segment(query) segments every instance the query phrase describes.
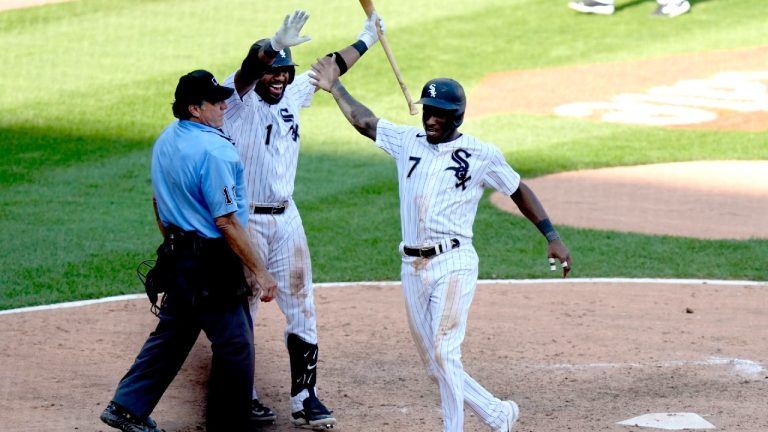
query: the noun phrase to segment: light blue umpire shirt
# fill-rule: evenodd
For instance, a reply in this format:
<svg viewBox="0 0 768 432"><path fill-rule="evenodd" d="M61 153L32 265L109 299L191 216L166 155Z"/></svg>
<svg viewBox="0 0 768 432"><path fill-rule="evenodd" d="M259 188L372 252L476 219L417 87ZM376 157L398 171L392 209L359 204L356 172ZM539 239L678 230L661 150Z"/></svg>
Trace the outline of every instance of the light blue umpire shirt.
<svg viewBox="0 0 768 432"><path fill-rule="evenodd" d="M152 154L151 177L161 223L165 226L172 224L186 231L194 231L204 238L217 238L222 236L213 219L234 212L239 222L247 228L248 216L248 204L246 199L243 165L233 144L220 130L188 120L177 120L165 128L155 142Z"/></svg>

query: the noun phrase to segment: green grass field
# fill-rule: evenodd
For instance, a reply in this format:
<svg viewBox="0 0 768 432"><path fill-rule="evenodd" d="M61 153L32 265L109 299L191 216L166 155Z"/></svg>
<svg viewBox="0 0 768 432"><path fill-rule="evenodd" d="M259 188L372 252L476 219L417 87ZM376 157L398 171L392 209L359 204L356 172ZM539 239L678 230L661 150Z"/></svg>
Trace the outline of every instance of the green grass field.
<svg viewBox="0 0 768 432"><path fill-rule="evenodd" d="M133 271L141 260L152 257L160 240L150 202L149 157L153 139L172 118L170 104L178 76L197 68L209 69L222 79L239 65L252 41L273 34L285 14L299 7L312 13L305 30L314 40L293 50L302 71L318 57L353 42L365 19L357 0L261 2L225 0L136 0L132 1L86 0L0 13L0 143L0 237L0 309L142 291ZM417 95L423 82L436 76L453 76L470 90L487 72L627 60L701 51L756 47L766 44L765 0L693 0L693 13L671 20L648 17L655 4L649 0L618 1L618 12L610 17L583 16L566 9L565 1L515 0L457 0L423 1L388 0L377 4L385 20L388 39L411 91ZM398 280L399 221L394 163L349 127L329 96L322 92L302 115L302 151L295 193L310 241L316 281ZM463 130L500 145L511 164L525 177L589 167L709 159L768 159L768 141L764 133L686 131L611 125L548 116L506 115L466 121ZM575 277L657 277L767 280L768 240L712 241L560 227L576 261ZM548 278L544 241L531 224L482 203L475 226L476 245L481 257L480 278ZM420 117L410 117L382 50L375 46L344 79L346 87L380 116L399 122L417 124Z"/></svg>

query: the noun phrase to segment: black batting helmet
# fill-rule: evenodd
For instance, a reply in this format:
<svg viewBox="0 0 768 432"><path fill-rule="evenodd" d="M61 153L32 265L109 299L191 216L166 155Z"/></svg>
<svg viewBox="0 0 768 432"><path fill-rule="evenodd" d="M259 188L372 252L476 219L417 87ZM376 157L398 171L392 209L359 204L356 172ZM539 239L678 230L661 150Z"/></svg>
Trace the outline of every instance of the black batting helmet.
<svg viewBox="0 0 768 432"><path fill-rule="evenodd" d="M453 111L454 117L454 124L457 129L463 121L466 105L466 99L464 91L461 85L455 80L448 78L436 78L427 82L424 86L421 93L421 97L416 103L430 106L445 110Z"/></svg>
<svg viewBox="0 0 768 432"><path fill-rule="evenodd" d="M295 66L297 66L293 61L291 51L289 47L287 47L279 51L270 68L272 69L284 67L291 67L289 71L289 78L288 82L289 84L293 82L295 75ZM263 39L256 42L257 45L264 46L269 43L269 39Z"/></svg>

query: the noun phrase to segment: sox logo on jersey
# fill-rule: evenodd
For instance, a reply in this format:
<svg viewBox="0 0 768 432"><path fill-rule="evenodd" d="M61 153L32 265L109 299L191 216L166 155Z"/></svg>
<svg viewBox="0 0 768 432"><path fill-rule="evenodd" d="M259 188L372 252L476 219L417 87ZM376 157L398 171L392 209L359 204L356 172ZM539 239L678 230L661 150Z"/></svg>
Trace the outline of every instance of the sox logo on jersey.
<svg viewBox="0 0 768 432"><path fill-rule="evenodd" d="M466 190L466 182L470 180L472 176L467 176L469 168L469 162L466 160L472 156L465 149L457 149L452 154L452 159L458 166L445 168L453 171L458 181L455 186L457 188L462 186L462 190Z"/></svg>
<svg viewBox="0 0 768 432"><path fill-rule="evenodd" d="M282 108L279 112L283 122L291 125L288 131L293 141L295 142L300 138L299 129L299 125L294 120L294 115L286 108Z"/></svg>

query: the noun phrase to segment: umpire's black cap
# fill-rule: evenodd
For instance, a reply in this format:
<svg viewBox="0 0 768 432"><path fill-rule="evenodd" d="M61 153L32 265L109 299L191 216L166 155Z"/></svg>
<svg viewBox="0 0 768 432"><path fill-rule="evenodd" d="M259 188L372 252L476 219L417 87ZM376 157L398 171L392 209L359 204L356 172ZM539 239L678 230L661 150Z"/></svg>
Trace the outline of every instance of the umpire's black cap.
<svg viewBox="0 0 768 432"><path fill-rule="evenodd" d="M175 91L175 98L177 102L198 104L204 101L211 103L221 102L227 99L234 93L234 89L219 85L214 75L205 70L195 70L181 77Z"/></svg>

